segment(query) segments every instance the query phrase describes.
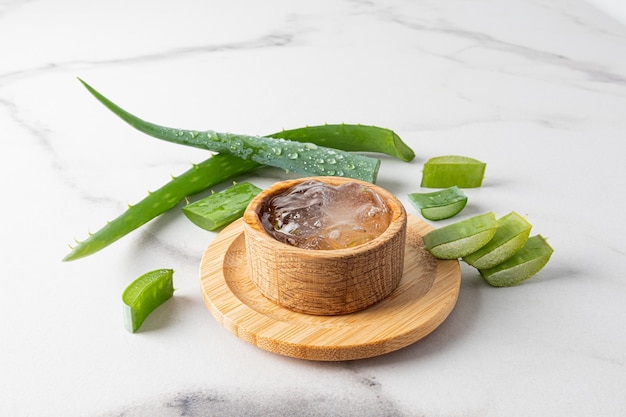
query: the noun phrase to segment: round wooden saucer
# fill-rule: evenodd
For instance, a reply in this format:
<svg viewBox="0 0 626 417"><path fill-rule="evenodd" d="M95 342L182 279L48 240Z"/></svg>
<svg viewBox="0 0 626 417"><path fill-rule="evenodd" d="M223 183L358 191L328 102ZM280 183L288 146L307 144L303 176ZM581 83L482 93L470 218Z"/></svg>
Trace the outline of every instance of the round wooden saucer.
<svg viewBox="0 0 626 417"><path fill-rule="evenodd" d="M458 260L438 260L423 248L422 236L433 228L410 214L407 220L407 230L404 274L399 285L388 297L363 311L338 316L317 316L294 312L273 303L259 292L248 276L243 231L243 224L241 219L226 227L209 245L203 254L200 270L200 281L203 297L208 308L221 325L240 338L262 349L279 354L302 359L326 361L338 361L368 358L394 351L416 342L437 328L446 318L455 306L459 293L461 277L460 266Z"/></svg>

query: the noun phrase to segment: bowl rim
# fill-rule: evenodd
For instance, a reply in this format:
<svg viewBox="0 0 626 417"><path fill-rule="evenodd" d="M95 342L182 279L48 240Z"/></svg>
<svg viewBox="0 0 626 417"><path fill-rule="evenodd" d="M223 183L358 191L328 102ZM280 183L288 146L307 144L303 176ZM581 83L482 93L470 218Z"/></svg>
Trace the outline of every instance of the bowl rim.
<svg viewBox="0 0 626 417"><path fill-rule="evenodd" d="M407 216L405 208L399 199L389 191L375 184L360 180L345 177L327 176L312 176L275 182L252 199L243 214L244 225L249 232L253 232L257 236L262 236L270 240L282 251L287 251L302 257L316 257L336 258L359 254L375 250L381 245L401 232L407 221ZM336 186L347 183L353 182L367 187L379 195L390 211L392 216L389 225L382 233L371 240L353 247L336 249L307 249L294 246L276 239L267 232L263 226L259 214L259 210L267 199L296 185L308 181L318 181Z"/></svg>

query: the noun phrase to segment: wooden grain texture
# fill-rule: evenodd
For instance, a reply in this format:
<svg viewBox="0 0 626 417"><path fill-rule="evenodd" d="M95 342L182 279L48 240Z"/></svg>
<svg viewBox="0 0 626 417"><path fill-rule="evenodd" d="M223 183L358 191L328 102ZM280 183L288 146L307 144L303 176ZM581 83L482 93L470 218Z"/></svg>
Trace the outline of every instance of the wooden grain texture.
<svg viewBox="0 0 626 417"><path fill-rule="evenodd" d="M397 287L403 275L406 226L406 212L400 201L391 193L373 184L348 178L334 177L309 177L278 182L262 192L251 201L243 215L246 250L248 258L248 274L252 281L263 295L280 305L298 312L320 315L333 315L350 313L365 309L386 297ZM315 181L335 186L350 183L356 183L378 195L390 212L390 223L382 233L374 239L353 247L330 250L310 250L290 245L276 239L266 232L260 217L267 211L268 200L287 191L301 183Z"/></svg>
<svg viewBox="0 0 626 417"><path fill-rule="evenodd" d="M404 274L398 286L388 297L367 309L354 313L332 316L318 316L295 312L275 304L260 293L247 274L246 252L243 231L243 220L238 220L223 230L205 250L200 266L200 281L203 297L208 308L222 326L240 338L264 350L291 357L310 360L329 361L354 360L377 356L403 348L419 340L430 333L442 323L453 309L458 297L461 277L459 262L455 260L438 260L423 248L422 236L433 228L413 216L408 214Z"/></svg>

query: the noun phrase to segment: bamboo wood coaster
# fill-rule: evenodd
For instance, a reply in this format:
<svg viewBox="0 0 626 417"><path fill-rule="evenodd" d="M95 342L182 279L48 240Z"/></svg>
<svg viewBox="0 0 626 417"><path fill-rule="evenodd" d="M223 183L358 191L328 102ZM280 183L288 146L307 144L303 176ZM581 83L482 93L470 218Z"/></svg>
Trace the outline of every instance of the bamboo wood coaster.
<svg viewBox="0 0 626 417"><path fill-rule="evenodd" d="M200 281L203 297L208 308L220 324L240 338L262 349L275 353L301 359L328 361L354 360L377 356L400 349L416 342L435 330L448 316L456 304L459 292L461 277L459 262L455 260L437 260L423 248L422 236L432 229L429 225L413 216L408 214L404 268L404 274L397 288L387 297L373 306L355 313L332 316L321 316L299 313L277 305L262 295L247 274L246 250L243 233L243 222L240 218L222 231L205 250L200 267Z"/></svg>

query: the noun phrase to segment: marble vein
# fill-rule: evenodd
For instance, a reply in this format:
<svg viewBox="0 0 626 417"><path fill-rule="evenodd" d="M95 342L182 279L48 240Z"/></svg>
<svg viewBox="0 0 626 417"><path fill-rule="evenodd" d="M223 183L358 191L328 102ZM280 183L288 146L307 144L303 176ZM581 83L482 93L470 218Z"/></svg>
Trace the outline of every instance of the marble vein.
<svg viewBox="0 0 626 417"><path fill-rule="evenodd" d="M97 67L153 63L168 60L187 58L193 56L228 51L236 51L240 52L258 49L281 47L289 45L293 42L293 35L288 33L271 33L262 37L241 42L179 47L167 50L142 54L136 54L126 57L85 60L73 60L43 63L39 66L0 73L0 86L17 80L37 76L43 73L75 71L82 69Z"/></svg>
<svg viewBox="0 0 626 417"><path fill-rule="evenodd" d="M548 12L552 15L556 16L560 16L565 20L570 22L582 29L590 32L622 40L626 39L626 32L622 33L618 33L614 30L590 21L584 18L584 15L579 11L576 12L560 5L558 2L550 2L534 0L524 0L529 4Z"/></svg>
<svg viewBox="0 0 626 417"><path fill-rule="evenodd" d="M51 157L49 158L52 168L57 172L63 170L63 165L60 161L60 157L50 142L49 137L50 131L46 128L39 125L34 120L25 120L20 114L20 110L16 103L0 96L0 106L11 120L31 137L35 140L39 147Z"/></svg>
<svg viewBox="0 0 626 417"><path fill-rule="evenodd" d="M603 68L597 64L571 58L561 54L505 41L485 33L468 30L445 22L440 22L436 25L419 23L414 20L409 20L401 16L394 16L391 20L414 31L435 33L471 42L470 45L459 48L458 52L454 54L442 54L431 51L429 53L451 61L468 65L472 65L468 60L463 58L463 52L476 48L513 54L529 61L544 65L555 66L580 73L590 81L605 83L616 84L621 86L626 85L626 77L607 68ZM506 68L502 66L496 70L526 77L533 77L532 75L524 74ZM542 80L546 76L539 76Z"/></svg>

